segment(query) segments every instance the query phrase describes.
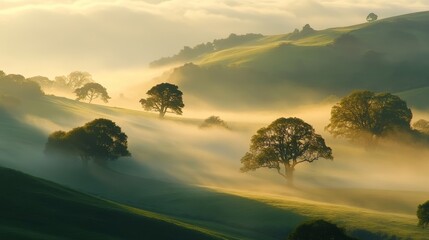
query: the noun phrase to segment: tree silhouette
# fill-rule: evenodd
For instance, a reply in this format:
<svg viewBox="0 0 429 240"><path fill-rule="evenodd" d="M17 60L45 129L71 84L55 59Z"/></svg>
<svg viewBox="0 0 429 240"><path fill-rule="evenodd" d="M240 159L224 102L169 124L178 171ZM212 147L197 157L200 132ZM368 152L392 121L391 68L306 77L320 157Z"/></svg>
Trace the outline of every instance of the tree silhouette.
<svg viewBox="0 0 429 240"><path fill-rule="evenodd" d="M151 88L146 94L150 96L146 99L141 99L140 102L145 110L150 111L158 111L161 118L164 117L167 112L174 113L181 115L182 113L182 109L184 105L182 98L183 93L178 89L178 86L168 83L161 83Z"/></svg>
<svg viewBox="0 0 429 240"><path fill-rule="evenodd" d="M413 124L413 128L422 133L427 134L429 135L429 121L422 119L419 120Z"/></svg>
<svg viewBox="0 0 429 240"><path fill-rule="evenodd" d="M419 221L418 225L424 228L428 226L429 224L429 201L426 202L418 206L417 215Z"/></svg>
<svg viewBox="0 0 429 240"><path fill-rule="evenodd" d="M377 20L378 18L378 17L375 13L371 12L366 18L367 22L372 22Z"/></svg>
<svg viewBox="0 0 429 240"><path fill-rule="evenodd" d="M287 179L289 185L293 185L293 174L296 165L305 162L312 162L320 158L333 159L332 150L326 145L324 140L320 135L316 134L313 127L299 118L279 118L266 127L259 129L256 134L252 138L249 152L246 153L241 160L242 166L240 171L245 172L263 167L277 170L280 175Z"/></svg>
<svg viewBox="0 0 429 240"><path fill-rule="evenodd" d="M412 113L405 102L398 97L389 93L375 93L368 91L355 91L344 98L332 108L331 113L330 123L326 128L329 132L335 136L342 136L351 139L357 139L364 136L378 137L396 130L410 130L410 122L412 118Z"/></svg>
<svg viewBox="0 0 429 240"><path fill-rule="evenodd" d="M218 116L210 116L209 118L205 119L203 123L200 126L200 128L204 128L219 127L227 129L229 129L229 128L225 121L224 121Z"/></svg>
<svg viewBox="0 0 429 240"><path fill-rule="evenodd" d="M75 72L72 72L65 78L65 82L68 87L72 89L76 89L86 84L87 83L93 82L92 75L87 72L77 71L73 71Z"/></svg>
<svg viewBox="0 0 429 240"><path fill-rule="evenodd" d="M91 160L100 165L106 165L108 160L115 160L123 156L129 156L131 155L127 148L127 135L120 130L122 129L112 121L107 119L100 118L87 123L84 126L75 128L68 132L60 131L56 131L49 135L48 140L45 146L45 153L49 155L63 154L80 157L85 164Z"/></svg>
<svg viewBox="0 0 429 240"><path fill-rule="evenodd" d="M319 239L328 240L357 240L354 238L352 238L346 235L344 229L340 228L336 225L332 223L328 222L324 220L316 220L304 223L299 226L288 236L288 240L315 240Z"/></svg>
<svg viewBox="0 0 429 240"><path fill-rule="evenodd" d="M88 100L89 103L91 103L93 99L99 98L106 103L107 103L110 98L107 92L106 88L99 84L99 83L92 82L90 83L86 83L83 87L75 89L74 93L78 96L76 100Z"/></svg>

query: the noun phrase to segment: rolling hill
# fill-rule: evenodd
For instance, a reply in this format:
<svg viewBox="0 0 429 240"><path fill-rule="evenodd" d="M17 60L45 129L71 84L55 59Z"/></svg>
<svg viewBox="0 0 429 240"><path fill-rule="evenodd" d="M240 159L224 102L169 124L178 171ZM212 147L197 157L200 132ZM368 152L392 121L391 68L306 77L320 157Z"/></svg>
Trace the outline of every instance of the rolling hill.
<svg viewBox="0 0 429 240"><path fill-rule="evenodd" d="M93 197L61 186L57 184L21 173L10 169L0 168L0 187L1 191L0 206L1 215L0 220L0 238L5 239L111 239L216 239L226 239L221 236L208 231L161 215Z"/></svg>
<svg viewBox="0 0 429 240"><path fill-rule="evenodd" d="M55 184L7 170L2 173L1 188L6 197L2 198L2 234L13 237L51 239L75 238L76 234L82 234L83 239L95 236L105 239L107 234L114 239L133 239L143 227L134 228L135 222L149 225L151 230L176 228L175 236L200 236L210 238L254 240L263 239L271 240L282 239L299 224L309 219L324 218L346 228L350 234L363 240L370 239L426 239L427 231L416 227L415 207L429 196L427 191L373 190L351 188L325 191L321 189L308 191L284 189L284 183L268 172L256 174L238 174L239 159L247 146L249 137L259 125L243 122L230 125L242 127L231 131L204 131L197 128L202 120L171 117L161 122L155 114L79 102L49 95L36 100L24 101L18 106L0 114L1 164L58 182L79 191L115 202L109 202L83 194ZM93 165L84 169L78 159L48 159L42 153L48 133L62 129L66 130L98 117L109 118L118 123L129 136L130 150L134 156L130 159L124 158L109 164L110 170ZM341 156L341 151L364 158L372 154L360 155L361 150L352 148L348 145L336 143L334 148L338 157L334 162L319 163L314 167L300 168L296 175L300 181L310 178L317 179L317 183L330 182L348 182L347 176L362 172L369 184L373 173L378 182L382 182L377 169L369 173L368 168L376 168L376 164L370 161L349 159L351 155ZM426 154L424 149L406 158L418 159L412 163L421 171L412 170L413 177L401 179L405 187L421 185L427 189L424 181L427 167L419 159ZM391 172L396 180L395 168L399 168L401 174L405 174L399 161L395 166L388 166L380 159L380 164L386 173ZM55 221L55 227L42 225L43 221ZM393 152L385 161L390 163L397 153ZM336 178L331 172L337 172L344 175ZM98 224L90 227L87 218ZM383 158L384 151L379 151L376 157ZM107 219L122 219L110 223ZM394 181L390 186L401 187ZM358 175L358 181L362 183L362 175ZM128 231L123 232L117 226Z"/></svg>
<svg viewBox="0 0 429 240"><path fill-rule="evenodd" d="M190 99L203 101L222 109L261 109L269 107L286 107L315 103L334 95L340 97L356 89L366 89L374 91L385 91L394 93L416 91L429 86L428 73L429 66L426 60L429 55L429 31L429 12L421 12L379 20L374 22L345 27L332 28L318 31L312 30L272 36L258 36L235 44L227 48L212 49L182 60L186 63L157 80L177 83ZM414 107L425 109L429 107L427 101L416 103L411 95L407 94L403 96Z"/></svg>

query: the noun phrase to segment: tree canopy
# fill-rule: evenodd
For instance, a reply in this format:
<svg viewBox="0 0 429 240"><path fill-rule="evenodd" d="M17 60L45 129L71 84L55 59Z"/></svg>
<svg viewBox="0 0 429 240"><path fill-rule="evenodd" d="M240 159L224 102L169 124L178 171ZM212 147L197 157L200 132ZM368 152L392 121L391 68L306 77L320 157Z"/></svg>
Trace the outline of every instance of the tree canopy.
<svg viewBox="0 0 429 240"><path fill-rule="evenodd" d="M376 21L378 18L378 17L375 13L371 12L366 18L367 21L370 22Z"/></svg>
<svg viewBox="0 0 429 240"><path fill-rule="evenodd" d="M121 128L112 121L107 119L99 118L85 124L84 126L75 128L68 132L60 131L56 131L49 135L48 140L45 146L45 153L49 155L63 154L80 157L82 161L86 163L91 160L95 161L97 164L104 165L109 160L115 160L123 156L129 156L131 155L127 148L127 135L122 132Z"/></svg>
<svg viewBox="0 0 429 240"><path fill-rule="evenodd" d="M227 129L229 129L229 128L226 122L222 120L219 116L210 116L209 118L205 119L203 123L200 126L200 128L206 128L219 127Z"/></svg>
<svg viewBox="0 0 429 240"><path fill-rule="evenodd" d="M429 135L429 121L422 119L421 119L417 121L413 124L413 128L418 131L425 134Z"/></svg>
<svg viewBox="0 0 429 240"><path fill-rule="evenodd" d="M412 112L407 106L406 102L402 100L398 97L389 93L376 93L368 91L355 91L344 98L332 108L330 122L326 129L335 136L342 136L351 139L357 139L364 136L378 137L396 130L410 130L410 122L412 118Z"/></svg>
<svg viewBox="0 0 429 240"><path fill-rule="evenodd" d="M299 118L279 118L266 127L259 129L255 135L251 139L250 149L241 159L242 166L240 171L245 172L255 170L262 167L272 169L276 169L279 174L287 179L289 184L293 185L293 172L296 165L305 162L313 162L320 158L333 159L331 147L326 146L324 139L320 135L316 134L313 127Z"/></svg>
<svg viewBox="0 0 429 240"><path fill-rule="evenodd" d="M0 95L17 97L18 98L24 98L26 99L31 98L35 98L43 96L44 94L39 84L33 81L25 79L25 77L21 75L17 74L8 74L6 75L3 71L0 75Z"/></svg>
<svg viewBox="0 0 429 240"><path fill-rule="evenodd" d="M345 230L332 223L328 222L324 220L314 220L302 224L295 229L288 237L288 240L315 240L319 239L334 240L357 240L354 238L350 237L345 234Z"/></svg>
<svg viewBox="0 0 429 240"><path fill-rule="evenodd" d="M176 85L168 83L161 83L151 88L146 94L150 96L146 99L141 98L140 102L145 110L150 111L158 111L161 118L164 117L167 112L174 113L181 115L182 113L182 109L184 105L182 98L183 93L180 91Z"/></svg>
<svg viewBox="0 0 429 240"><path fill-rule="evenodd" d="M76 89L86 84L87 83L93 82L93 80L91 74L87 72L77 71L73 71L75 72L72 72L64 79L67 86L72 89Z"/></svg>
<svg viewBox="0 0 429 240"><path fill-rule="evenodd" d="M93 99L99 98L106 103L107 103L110 98L105 87L98 83L92 82L88 83L86 83L83 87L75 89L74 93L78 96L76 100L88 100L89 103L91 103Z"/></svg>
<svg viewBox="0 0 429 240"><path fill-rule="evenodd" d="M421 204L418 206L417 215L419 221L418 225L424 228L428 226L429 224L429 201L424 202L426 203Z"/></svg>

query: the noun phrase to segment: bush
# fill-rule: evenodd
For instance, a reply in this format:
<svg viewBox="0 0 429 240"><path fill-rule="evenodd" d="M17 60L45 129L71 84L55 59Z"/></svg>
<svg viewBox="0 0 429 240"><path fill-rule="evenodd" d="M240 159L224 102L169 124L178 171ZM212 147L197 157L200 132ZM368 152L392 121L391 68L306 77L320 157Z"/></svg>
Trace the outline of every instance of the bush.
<svg viewBox="0 0 429 240"><path fill-rule="evenodd" d="M200 126L200 128L210 128L217 127L222 128L229 129L229 128L225 121L224 121L218 116L210 116L209 118L205 119L203 123Z"/></svg>
<svg viewBox="0 0 429 240"><path fill-rule="evenodd" d="M345 234L345 230L331 223L324 220L315 220L308 222L304 223L299 226L289 235L288 240L328 240L357 240L350 237Z"/></svg>

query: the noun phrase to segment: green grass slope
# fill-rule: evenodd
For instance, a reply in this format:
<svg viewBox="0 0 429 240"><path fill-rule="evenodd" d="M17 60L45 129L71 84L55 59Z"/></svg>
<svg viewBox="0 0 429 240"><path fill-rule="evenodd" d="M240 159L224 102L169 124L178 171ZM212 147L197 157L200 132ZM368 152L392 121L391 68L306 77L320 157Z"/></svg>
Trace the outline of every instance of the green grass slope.
<svg viewBox="0 0 429 240"><path fill-rule="evenodd" d="M429 56L429 46L425 43L429 42L429 12L420 12L347 27L332 28L308 33L301 36L293 37L292 33L272 36L265 36L243 44L202 55L193 61L193 64L186 64L173 70L171 75L161 80L175 82L189 95L218 107L229 108L260 108L281 104L290 106L317 102L331 95L342 96L355 89L366 89L376 91L400 92L413 90L429 86L429 64L426 60ZM264 96L256 98L263 90ZM426 100L423 107L429 106ZM222 100L218 99L222 94Z"/></svg>
<svg viewBox="0 0 429 240"><path fill-rule="evenodd" d="M283 183L274 179L264 181L269 176L254 177L238 173L240 156L247 147L250 136L246 131L233 131L226 133L198 130L199 121L192 119L167 119L161 122L156 115L143 112L84 103L68 99L50 96L41 99L25 102L9 114L0 115L1 164L5 163L4 159L13 159L14 167L54 180L79 191L92 194L124 205L117 204L90 197L45 181L27 176L23 178L6 177L11 173L21 175L10 171L0 175L0 188L5 197L0 198L1 225L1 233L10 238L69 239L132 239L143 231L152 235L157 227L146 222L159 223L168 229L182 226L208 234L203 237L250 240L269 240L284 239L297 225L311 218L325 218L348 229L355 236L363 240L408 239L425 240L426 231L418 228L414 208L429 197L426 193L393 191L389 196L383 190L375 194L367 191L348 190L325 192L325 196L315 191L308 190L305 197L315 195L313 202L292 196L296 193L284 190L282 195L272 195L264 193L239 191L257 185L269 192L280 182L281 188ZM111 170L91 165L84 169L78 159L47 159L43 154L43 149L48 133L58 130L67 130L99 117L115 120L129 136L130 149L133 159L121 159L110 164ZM348 165L348 170L332 165L327 166L346 175L361 171L356 167L366 164L361 160L355 165ZM209 185L229 185L232 189L202 187L207 179ZM310 175L320 183L326 176L315 174ZM189 232L180 232L178 228L175 236L188 236ZM297 175L300 180L305 169L300 169ZM236 142L245 141L243 150ZM336 159L334 163L341 164L341 159ZM145 209L159 214L152 213L138 209ZM163 239L157 236L148 239ZM238 155L232 150L238 148ZM366 167L363 174L369 174ZM388 171L387 166L383 166L383 170ZM344 181L341 177L334 181ZM317 171L324 169L319 165ZM347 195L354 201L349 202ZM241 123L245 129L247 123ZM226 148L223 144L233 146ZM331 200L333 204L325 204ZM423 164L420 169L426 169Z"/></svg>
<svg viewBox="0 0 429 240"><path fill-rule="evenodd" d="M92 197L69 189L56 184L9 169L0 168L0 187L1 191L0 206L0 239L7 239L126 239L224 239L205 230L160 215Z"/></svg>

